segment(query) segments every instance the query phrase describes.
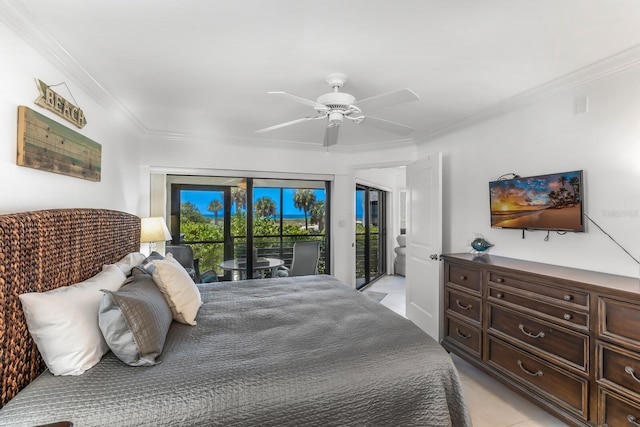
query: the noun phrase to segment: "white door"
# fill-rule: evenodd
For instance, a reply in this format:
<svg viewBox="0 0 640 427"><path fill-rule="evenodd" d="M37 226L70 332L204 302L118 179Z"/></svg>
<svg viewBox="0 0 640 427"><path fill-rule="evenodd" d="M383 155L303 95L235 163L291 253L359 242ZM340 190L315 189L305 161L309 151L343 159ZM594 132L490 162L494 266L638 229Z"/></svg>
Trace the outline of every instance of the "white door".
<svg viewBox="0 0 640 427"><path fill-rule="evenodd" d="M441 153L434 153L407 167L408 207L407 216L406 301L406 313L408 318L435 339L439 341L440 329L441 288L440 281L440 263L438 259L442 249L442 176L441 172L442 158Z"/></svg>

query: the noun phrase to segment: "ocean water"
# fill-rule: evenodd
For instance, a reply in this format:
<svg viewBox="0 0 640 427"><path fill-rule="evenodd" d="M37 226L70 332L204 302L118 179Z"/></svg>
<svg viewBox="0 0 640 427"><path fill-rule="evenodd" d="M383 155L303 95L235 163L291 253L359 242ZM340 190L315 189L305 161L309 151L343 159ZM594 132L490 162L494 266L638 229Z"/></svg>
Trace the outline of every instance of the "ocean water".
<svg viewBox="0 0 640 427"><path fill-rule="evenodd" d="M284 216L283 214L283 219L290 220L304 220L304 215L302 214L285 214ZM213 219L215 216L213 213L209 212L201 212L205 217ZM223 216L221 212L218 216L220 220ZM308 219L312 218L310 217L312 216L308 215ZM275 217L279 219L279 215Z"/></svg>

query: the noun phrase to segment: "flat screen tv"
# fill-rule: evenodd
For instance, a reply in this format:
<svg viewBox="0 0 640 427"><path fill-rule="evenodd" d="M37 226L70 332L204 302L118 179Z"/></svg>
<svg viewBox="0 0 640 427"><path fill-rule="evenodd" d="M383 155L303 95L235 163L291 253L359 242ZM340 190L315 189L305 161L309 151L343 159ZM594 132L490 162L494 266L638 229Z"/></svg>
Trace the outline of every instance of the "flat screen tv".
<svg viewBox="0 0 640 427"><path fill-rule="evenodd" d="M491 226L497 228L583 232L584 228L583 213L583 175L581 170L576 171L502 180L494 181L489 183L490 192Z"/></svg>

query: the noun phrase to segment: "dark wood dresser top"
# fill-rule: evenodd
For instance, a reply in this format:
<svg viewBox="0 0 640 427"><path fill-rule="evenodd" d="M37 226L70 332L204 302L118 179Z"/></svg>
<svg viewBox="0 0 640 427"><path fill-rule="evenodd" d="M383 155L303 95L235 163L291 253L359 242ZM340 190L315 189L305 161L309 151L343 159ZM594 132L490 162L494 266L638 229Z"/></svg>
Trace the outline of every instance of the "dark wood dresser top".
<svg viewBox="0 0 640 427"><path fill-rule="evenodd" d="M451 262L462 261L466 263L476 264L481 267L503 272L514 270L528 273L533 276L538 276L553 280L564 280L573 282L572 285L583 288L587 285L603 288L609 291L619 291L636 294L640 294L640 278L636 278L605 273L591 271L555 265L490 255L476 255L469 253L456 253L442 255Z"/></svg>

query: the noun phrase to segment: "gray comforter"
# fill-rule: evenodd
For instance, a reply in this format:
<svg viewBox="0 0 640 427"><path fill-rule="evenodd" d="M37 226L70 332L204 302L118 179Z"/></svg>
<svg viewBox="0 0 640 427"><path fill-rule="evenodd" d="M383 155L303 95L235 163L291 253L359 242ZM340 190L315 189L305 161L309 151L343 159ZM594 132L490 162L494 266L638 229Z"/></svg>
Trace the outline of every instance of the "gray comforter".
<svg viewBox="0 0 640 427"><path fill-rule="evenodd" d="M449 426L471 426L456 370L450 358L440 345L407 320L329 276L308 276L300 278L269 279L201 285L203 304L198 314L196 327L173 322L159 365L151 367L128 367L108 352L100 363L79 377L54 377L47 370L0 411L0 425L34 425L69 419L76 426Z"/></svg>

